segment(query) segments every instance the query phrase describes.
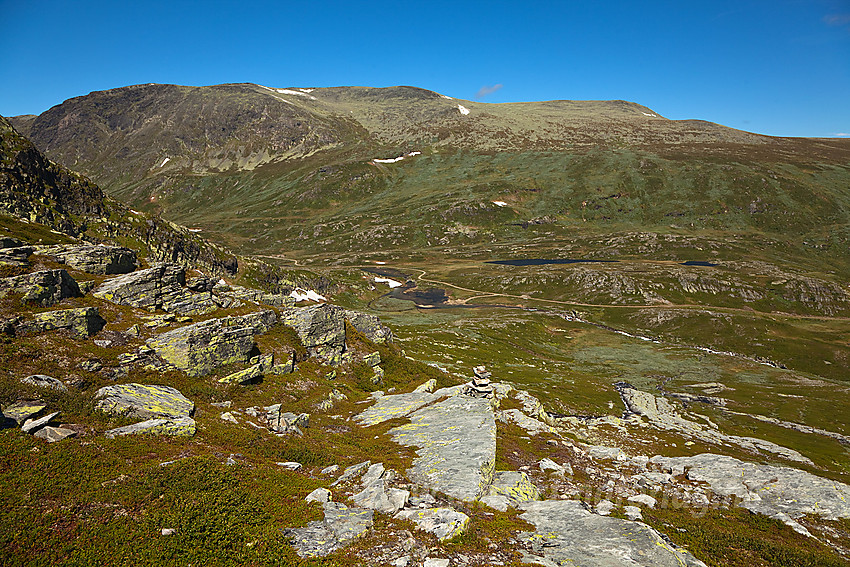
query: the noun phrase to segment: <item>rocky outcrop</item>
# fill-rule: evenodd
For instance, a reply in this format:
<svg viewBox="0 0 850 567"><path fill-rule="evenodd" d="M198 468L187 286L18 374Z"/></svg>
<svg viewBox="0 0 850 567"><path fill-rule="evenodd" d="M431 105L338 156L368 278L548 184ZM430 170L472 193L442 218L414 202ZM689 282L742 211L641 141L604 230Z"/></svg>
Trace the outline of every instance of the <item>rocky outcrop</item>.
<svg viewBox="0 0 850 567"><path fill-rule="evenodd" d="M0 279L0 297L4 297L11 292L21 294L24 303L33 303L43 307L50 307L66 298L77 297L83 295L76 281L63 269L57 270L46 270L18 276Z"/></svg>
<svg viewBox="0 0 850 567"><path fill-rule="evenodd" d="M30 418L36 415L47 407L47 404L40 402L18 402L1 409L5 420L13 420L18 426L22 425Z"/></svg>
<svg viewBox="0 0 850 567"><path fill-rule="evenodd" d="M29 266L28 256L32 254L35 248L30 246L19 246L21 247L9 248L0 248L0 265L11 266Z"/></svg>
<svg viewBox="0 0 850 567"><path fill-rule="evenodd" d="M301 308L293 308L282 311L281 316L281 323L294 329L309 353L331 364L339 364L343 353L346 349L345 334L345 309L329 304L320 304Z"/></svg>
<svg viewBox="0 0 850 567"><path fill-rule="evenodd" d="M690 438L698 439L704 442L720 445L727 443L733 443L745 449L755 453L766 451L786 459L808 464L812 464L811 460L794 450L757 438L723 434L711 421L706 425L687 419L678 413L675 406L664 397L657 397L649 393L638 390L624 382L617 382L616 387L628 412L648 419L655 427L680 433Z"/></svg>
<svg viewBox="0 0 850 567"><path fill-rule="evenodd" d="M102 387L97 392L94 399L98 400L95 406L102 411L113 414L139 418L169 418L176 419L190 416L194 411L194 403L175 389L167 386L149 385L132 383Z"/></svg>
<svg viewBox="0 0 850 567"><path fill-rule="evenodd" d="M513 471L499 471L494 474L494 479L480 500L491 507L504 511L509 507L518 507L521 503L540 499L540 492L531 481L526 473Z"/></svg>
<svg viewBox="0 0 850 567"><path fill-rule="evenodd" d="M168 363L192 376L204 376L220 366L236 363L248 363L255 349L254 335L267 331L274 323L276 316L272 310L238 317L229 317L205 321L172 330L149 339L146 343L156 354Z"/></svg>
<svg viewBox="0 0 850 567"><path fill-rule="evenodd" d="M376 343L391 343L393 339L393 335L390 328L382 324L379 318L376 316L350 310L344 310L344 317L360 332L370 340Z"/></svg>
<svg viewBox="0 0 850 567"><path fill-rule="evenodd" d="M75 269L89 273L103 275L124 274L132 272L137 268L138 261L136 253L128 248L116 246L70 245L56 245L56 246L37 247L38 254L52 256L59 262L67 265Z"/></svg>
<svg viewBox="0 0 850 567"><path fill-rule="evenodd" d="M617 565L664 567L705 567L705 564L695 558L689 553L673 546L657 531L642 523L594 514L586 509L581 501L574 500L527 502L521 505L523 520L535 525L536 533L522 533L519 539L530 543L534 555L524 552L524 562L541 563L541 558L547 562L543 565L580 565L588 567L609 567Z"/></svg>
<svg viewBox="0 0 850 567"><path fill-rule="evenodd" d="M653 457L650 462L658 464L664 469L676 472L685 471L689 480L708 484L714 493L724 496L734 496L740 499L739 505L751 511L767 515L783 521L799 532L809 535L806 529L795 521L805 515L815 515L830 520L850 517L850 485L819 477L797 469L744 462L725 455L702 454L691 457Z"/></svg>
<svg viewBox="0 0 850 567"><path fill-rule="evenodd" d="M67 330L76 337L86 337L96 334L105 326L106 322L99 314L98 308L93 307L68 309L33 314L32 319L22 320L14 326L15 334L23 335L63 329Z"/></svg>
<svg viewBox="0 0 850 567"><path fill-rule="evenodd" d="M185 270L180 266L165 264L159 266L115 277L103 283L93 291L93 296L121 305L127 305L152 311L159 309L179 314L199 314L211 312L218 308L210 294L193 294L184 288L185 280Z"/></svg>
<svg viewBox="0 0 850 567"><path fill-rule="evenodd" d="M394 418L407 416L418 409L439 399L438 395L427 392L413 392L409 393L382 396L371 406L353 418L363 426L375 425Z"/></svg>
<svg viewBox="0 0 850 567"><path fill-rule="evenodd" d="M408 477L422 486L440 491L459 500L473 501L483 494L493 480L496 445L496 425L492 406L488 399L454 396L418 410L410 415L410 423L390 430L393 440L402 445L417 448L417 456L411 469L407 471Z"/></svg>

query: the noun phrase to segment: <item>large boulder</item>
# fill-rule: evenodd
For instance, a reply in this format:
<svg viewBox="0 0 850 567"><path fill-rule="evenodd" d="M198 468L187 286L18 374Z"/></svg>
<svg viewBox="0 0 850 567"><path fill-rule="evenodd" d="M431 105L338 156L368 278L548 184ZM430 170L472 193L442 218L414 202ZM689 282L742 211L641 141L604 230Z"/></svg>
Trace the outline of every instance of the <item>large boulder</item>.
<svg viewBox="0 0 850 567"><path fill-rule="evenodd" d="M152 419L134 424L113 429L105 432L106 438L111 438L128 435L147 434L158 435L181 436L187 437L192 436L196 433L196 425L194 420L189 417L181 417L172 419Z"/></svg>
<svg viewBox="0 0 850 567"><path fill-rule="evenodd" d="M0 265L15 266L29 266L28 257L35 250L34 247L28 246L21 246L23 247L9 248L0 248Z"/></svg>
<svg viewBox="0 0 850 567"><path fill-rule="evenodd" d="M133 272L137 267L137 259L135 251L123 247L113 246L73 245L57 245L53 246L39 247L38 253L52 256L60 262L78 270L100 275L123 274Z"/></svg>
<svg viewBox="0 0 850 567"><path fill-rule="evenodd" d="M93 307L68 309L38 313L34 314L32 320L24 320L15 326L15 334L30 334L61 329L66 329L73 335L79 337L87 337L100 331L107 322L99 314L98 308Z"/></svg>
<svg viewBox="0 0 850 567"><path fill-rule="evenodd" d="M248 363L256 347L253 336L270 330L276 320L274 311L264 311L243 316L208 320L176 329L148 339L147 344L157 355L170 364L192 376L202 376L208 374L218 367L234 363Z"/></svg>
<svg viewBox="0 0 850 567"><path fill-rule="evenodd" d="M166 264L134 272L109 279L94 290L93 296L118 304L130 306L152 310L162 309L165 300L174 294L175 289L181 289L185 282L185 269L179 266Z"/></svg>
<svg viewBox="0 0 850 567"><path fill-rule="evenodd" d="M22 293L22 300L26 303L34 303L44 307L49 307L66 298L82 296L82 294L76 281L63 269L57 270L46 270L18 276L0 279L0 297L4 297L10 293Z"/></svg>
<svg viewBox="0 0 850 567"><path fill-rule="evenodd" d="M293 546L300 557L323 557L342 547L351 541L363 535L373 524L374 511L350 507L338 502L327 502L323 504L324 514L324 520L311 522L305 527L285 530L285 534L293 538Z"/></svg>
<svg viewBox="0 0 850 567"><path fill-rule="evenodd" d="M391 343L393 339L393 334L389 327L383 325L378 317L376 316L350 310L344 310L344 316L357 330L365 335L370 340L376 343Z"/></svg>
<svg viewBox="0 0 850 567"><path fill-rule="evenodd" d="M97 408L108 413L139 418L156 418L177 419L191 416L194 411L194 403L175 389L170 387L157 385L145 385L134 383L113 385L100 388L95 395Z"/></svg>
<svg viewBox="0 0 850 567"><path fill-rule="evenodd" d="M285 309L281 314L281 324L294 328L310 354L332 364L339 364L346 347L345 336L345 310L337 306L326 304L320 304L307 307Z"/></svg>

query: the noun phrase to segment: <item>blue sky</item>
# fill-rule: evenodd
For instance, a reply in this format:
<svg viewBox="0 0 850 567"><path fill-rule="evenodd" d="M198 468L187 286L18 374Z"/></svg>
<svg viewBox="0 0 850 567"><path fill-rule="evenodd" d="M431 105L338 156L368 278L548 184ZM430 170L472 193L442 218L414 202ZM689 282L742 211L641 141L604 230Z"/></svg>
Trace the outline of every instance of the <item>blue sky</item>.
<svg viewBox="0 0 850 567"><path fill-rule="evenodd" d="M180 1L0 0L0 115L39 113L66 99L102 89L149 82L205 85L232 82L252 82L276 87L369 86L414 85L463 99L503 102L561 99L622 99L639 102L672 119L698 118L769 135L816 136L850 135L850 0L579 2L472 2L413 1L373 2L290 1L194 2Z"/></svg>

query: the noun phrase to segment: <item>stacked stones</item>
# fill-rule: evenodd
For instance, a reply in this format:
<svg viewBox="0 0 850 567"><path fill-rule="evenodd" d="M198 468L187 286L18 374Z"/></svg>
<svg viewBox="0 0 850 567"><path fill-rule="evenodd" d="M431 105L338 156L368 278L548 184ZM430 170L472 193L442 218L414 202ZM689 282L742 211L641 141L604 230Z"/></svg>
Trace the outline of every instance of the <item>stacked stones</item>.
<svg viewBox="0 0 850 567"><path fill-rule="evenodd" d="M492 398L494 395L494 389L490 381L491 373L482 365L473 368L474 378L464 386L463 392L466 396L481 398Z"/></svg>

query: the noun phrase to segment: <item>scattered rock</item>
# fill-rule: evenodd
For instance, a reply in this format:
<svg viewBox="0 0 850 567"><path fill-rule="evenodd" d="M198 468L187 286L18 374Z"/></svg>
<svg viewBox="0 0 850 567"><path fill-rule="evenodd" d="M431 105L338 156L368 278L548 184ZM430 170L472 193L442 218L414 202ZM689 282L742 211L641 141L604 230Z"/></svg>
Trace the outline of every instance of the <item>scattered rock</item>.
<svg viewBox="0 0 850 567"><path fill-rule="evenodd" d="M49 421L56 417L59 413L58 411L49 414L43 417L36 419L29 419L22 425L21 430L25 433L33 433L37 431L41 428L47 425Z"/></svg>
<svg viewBox="0 0 850 567"><path fill-rule="evenodd" d="M236 418L232 413L228 412L225 412L220 415L220 419L236 424L238 424L238 420Z"/></svg>
<svg viewBox="0 0 850 567"><path fill-rule="evenodd" d="M598 515L607 516L613 511L616 506L610 500L604 499L599 502L595 505L595 510Z"/></svg>
<svg viewBox="0 0 850 567"><path fill-rule="evenodd" d="M119 436L138 434L150 434L176 436L193 436L196 431L195 421L189 417L182 417L171 419L151 419L138 423L106 431L105 436L110 439Z"/></svg>
<svg viewBox="0 0 850 567"><path fill-rule="evenodd" d="M330 491L324 488L317 488L305 497L305 501L310 502L316 502L323 503L331 501L332 495Z"/></svg>
<svg viewBox="0 0 850 567"><path fill-rule="evenodd" d="M355 328L373 342L381 344L386 343L391 343L393 339L392 331L386 326L381 323L380 319L376 316L350 310L343 310L344 318L350 322Z"/></svg>
<svg viewBox="0 0 850 567"><path fill-rule="evenodd" d="M95 359L90 359L79 363L77 367L82 370L89 372L96 372L100 371L103 367L102 361Z"/></svg>
<svg viewBox="0 0 850 567"><path fill-rule="evenodd" d="M58 379L45 375L30 375L20 381L23 383L43 388L53 389L64 392L68 390L67 386Z"/></svg>
<svg viewBox="0 0 850 567"><path fill-rule="evenodd" d="M286 462L277 462L276 465L291 471L296 471L302 469L302 464L297 462L291 461Z"/></svg>
<svg viewBox="0 0 850 567"><path fill-rule="evenodd" d="M642 520L642 513L640 508L635 506L624 506L624 512L628 520L634 521L638 521Z"/></svg>
<svg viewBox="0 0 850 567"><path fill-rule="evenodd" d="M140 418L187 418L194 412L194 403L181 394L178 390L167 386L149 385L131 383L119 385L106 386L98 390L95 396L98 400L96 407L108 413L123 415Z"/></svg>
<svg viewBox="0 0 850 567"><path fill-rule="evenodd" d="M34 432L34 436L45 440L51 443L63 440L67 438L76 436L78 432L70 428L46 426Z"/></svg>
<svg viewBox="0 0 850 567"><path fill-rule="evenodd" d="M309 414L303 413L297 415L291 412L281 412L281 404L277 404L264 408L266 412L265 416L267 427L272 431L279 434L288 434L293 433L299 435L303 435L303 430L309 426Z"/></svg>
<svg viewBox="0 0 850 567"><path fill-rule="evenodd" d="M348 507L338 502L327 502L323 504L324 514L324 520L311 522L306 527L285 530L285 534L293 537L293 546L300 557L322 557L342 547L352 540L362 535L372 526L374 511Z"/></svg>
<svg viewBox="0 0 850 567"><path fill-rule="evenodd" d="M468 527L469 517L463 513L450 508L431 508L429 509L407 509L399 511L393 518L412 521L421 530L433 534L443 541L464 533Z"/></svg>
<svg viewBox="0 0 850 567"><path fill-rule="evenodd" d="M341 476L331 485L332 487L349 481L360 475L371 465L371 461L365 461L346 468Z"/></svg>
<svg viewBox="0 0 850 567"><path fill-rule="evenodd" d="M263 376L263 365L257 364L246 369L235 372L218 380L220 383L244 385L260 381Z"/></svg>
<svg viewBox="0 0 850 567"><path fill-rule="evenodd" d="M320 471L320 474L325 475L333 474L334 473L339 469L339 465L332 465L325 468Z"/></svg>
<svg viewBox="0 0 850 567"><path fill-rule="evenodd" d="M174 534L178 531L174 528L162 528L161 531L161 535L165 536L169 536Z"/></svg>
<svg viewBox="0 0 850 567"><path fill-rule="evenodd" d="M629 502L633 502L644 505L650 508L654 508L656 504L656 499L648 495L644 494L637 495L631 496L628 499Z"/></svg>
<svg viewBox="0 0 850 567"><path fill-rule="evenodd" d="M11 292L22 294L22 302L27 303L34 303L43 307L49 307L66 298L83 296L77 283L64 269L41 271L8 278L0 278L0 297L4 297Z"/></svg>
<svg viewBox="0 0 850 567"><path fill-rule="evenodd" d="M436 388L437 382L434 378L428 380L424 383L414 389L412 393L433 393Z"/></svg>
<svg viewBox="0 0 850 567"><path fill-rule="evenodd" d="M423 564L423 567L448 567L450 563L450 560L446 558L426 558Z"/></svg>

